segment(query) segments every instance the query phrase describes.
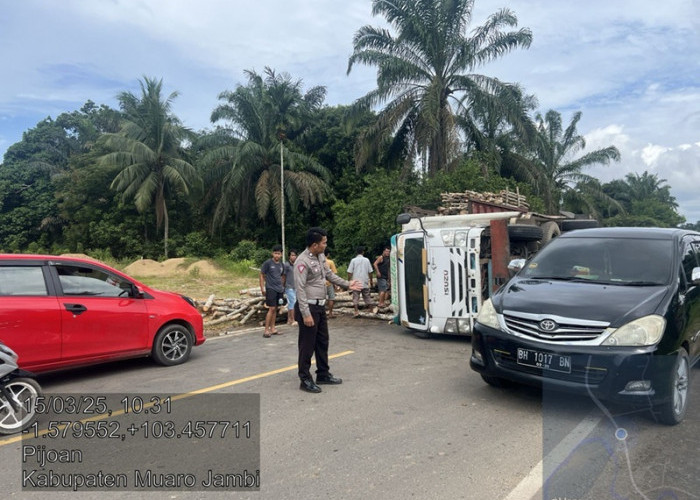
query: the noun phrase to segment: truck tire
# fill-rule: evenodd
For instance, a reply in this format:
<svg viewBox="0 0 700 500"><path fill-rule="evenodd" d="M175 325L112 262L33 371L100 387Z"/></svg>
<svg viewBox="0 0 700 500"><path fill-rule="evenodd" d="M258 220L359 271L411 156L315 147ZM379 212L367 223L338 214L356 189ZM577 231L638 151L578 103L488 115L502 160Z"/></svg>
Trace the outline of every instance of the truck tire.
<svg viewBox="0 0 700 500"><path fill-rule="evenodd" d="M579 229L594 228L599 227L598 221L594 219L570 219L561 221L561 231L569 231Z"/></svg>
<svg viewBox="0 0 700 500"><path fill-rule="evenodd" d="M539 226L523 224L514 224L508 226L508 235L510 240L515 241L540 241L543 237L543 230Z"/></svg>
<svg viewBox="0 0 700 500"><path fill-rule="evenodd" d="M543 236L541 241L541 245L544 246L552 240L561 234L561 230L556 222L551 221L544 223L541 227L543 232Z"/></svg>

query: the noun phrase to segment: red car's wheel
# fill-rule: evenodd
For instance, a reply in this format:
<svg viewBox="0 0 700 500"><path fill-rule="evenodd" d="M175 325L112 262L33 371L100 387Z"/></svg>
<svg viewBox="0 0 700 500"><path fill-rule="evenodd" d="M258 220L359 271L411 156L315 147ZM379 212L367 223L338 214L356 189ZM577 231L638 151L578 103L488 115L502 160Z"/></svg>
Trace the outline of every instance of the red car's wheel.
<svg viewBox="0 0 700 500"><path fill-rule="evenodd" d="M166 366L178 365L187 361L191 353L193 343L192 336L189 331L185 326L177 324L172 324L162 328L155 337L152 349L152 357L160 364Z"/></svg>

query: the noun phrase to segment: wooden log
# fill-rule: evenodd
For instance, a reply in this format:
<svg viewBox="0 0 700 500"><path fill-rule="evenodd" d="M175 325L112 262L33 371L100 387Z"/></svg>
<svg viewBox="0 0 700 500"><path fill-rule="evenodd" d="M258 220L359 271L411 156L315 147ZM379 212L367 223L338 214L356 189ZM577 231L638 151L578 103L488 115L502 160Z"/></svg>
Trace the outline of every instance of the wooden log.
<svg viewBox="0 0 700 500"><path fill-rule="evenodd" d="M255 308L251 308L245 315L242 319L241 318L240 324L243 325L251 318L256 311Z"/></svg>
<svg viewBox="0 0 700 500"><path fill-rule="evenodd" d="M208 312L211 307L215 297L215 294L211 294L208 298L203 307L202 308L204 312Z"/></svg>
<svg viewBox="0 0 700 500"><path fill-rule="evenodd" d="M232 318L228 318L227 316L223 316L223 317L207 322L203 323L205 328L219 324L232 321Z"/></svg>

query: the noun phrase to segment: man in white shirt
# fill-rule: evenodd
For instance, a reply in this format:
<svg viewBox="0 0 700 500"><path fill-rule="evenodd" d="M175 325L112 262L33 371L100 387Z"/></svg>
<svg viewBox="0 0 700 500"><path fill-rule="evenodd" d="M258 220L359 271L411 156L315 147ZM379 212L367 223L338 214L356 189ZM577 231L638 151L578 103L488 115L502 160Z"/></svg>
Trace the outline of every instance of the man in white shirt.
<svg viewBox="0 0 700 500"><path fill-rule="evenodd" d="M359 303L360 293L362 295L364 302L367 307L374 308L374 303L371 298L370 293L370 289L373 285L373 268L368 258L364 257L364 247L360 246L356 248L357 255L351 261L347 269L349 280L354 280L362 283L362 291L357 291L353 290L352 293L354 312L354 318L359 317Z"/></svg>

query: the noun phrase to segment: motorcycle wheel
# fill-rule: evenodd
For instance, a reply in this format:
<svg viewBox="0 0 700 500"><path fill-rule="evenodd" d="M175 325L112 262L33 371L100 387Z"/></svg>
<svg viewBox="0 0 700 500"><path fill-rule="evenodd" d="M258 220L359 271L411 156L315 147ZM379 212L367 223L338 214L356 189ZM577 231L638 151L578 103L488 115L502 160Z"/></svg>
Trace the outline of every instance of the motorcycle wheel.
<svg viewBox="0 0 700 500"><path fill-rule="evenodd" d="M15 411L12 405L5 398L0 396L0 435L5 435L20 432L28 427L33 423L37 416L35 409L35 404L36 398L42 396L42 392L39 384L34 380L29 378L19 377L11 380L5 384L5 388L10 395L19 406L19 410Z"/></svg>

